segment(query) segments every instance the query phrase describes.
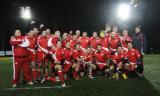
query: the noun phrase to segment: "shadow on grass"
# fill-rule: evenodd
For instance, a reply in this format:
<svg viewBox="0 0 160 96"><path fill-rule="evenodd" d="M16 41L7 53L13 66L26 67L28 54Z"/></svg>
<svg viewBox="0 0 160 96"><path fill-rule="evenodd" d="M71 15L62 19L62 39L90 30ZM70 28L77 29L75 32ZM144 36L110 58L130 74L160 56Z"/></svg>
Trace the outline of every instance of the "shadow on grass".
<svg viewBox="0 0 160 96"><path fill-rule="evenodd" d="M158 91L154 89L153 85L146 79L145 78L141 80L137 79L120 80L118 81L113 79L109 79L104 77L98 77L90 81L88 78L84 78L83 80L79 81L71 80L67 81L67 85L71 86L69 88L55 89L45 89L27 90L22 90L6 91L2 91L0 92L0 96L160 96L158 93ZM46 83L42 86L51 86L51 83ZM26 87L22 85L21 87ZM56 83L55 85L57 85Z"/></svg>

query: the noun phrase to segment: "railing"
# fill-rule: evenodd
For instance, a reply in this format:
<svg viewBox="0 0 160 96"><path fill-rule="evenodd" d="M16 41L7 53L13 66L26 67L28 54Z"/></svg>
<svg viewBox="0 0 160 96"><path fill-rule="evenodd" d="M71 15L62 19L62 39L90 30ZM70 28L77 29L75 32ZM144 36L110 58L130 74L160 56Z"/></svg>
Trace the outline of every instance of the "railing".
<svg viewBox="0 0 160 96"><path fill-rule="evenodd" d="M0 51L0 56L12 56L13 54L13 52L11 51Z"/></svg>

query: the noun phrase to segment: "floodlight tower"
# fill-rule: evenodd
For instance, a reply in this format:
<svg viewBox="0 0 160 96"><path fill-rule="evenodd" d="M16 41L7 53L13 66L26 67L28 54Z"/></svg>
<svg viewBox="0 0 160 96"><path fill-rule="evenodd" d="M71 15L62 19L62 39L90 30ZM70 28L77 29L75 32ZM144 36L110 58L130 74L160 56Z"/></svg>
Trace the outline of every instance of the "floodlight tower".
<svg viewBox="0 0 160 96"><path fill-rule="evenodd" d="M21 7L20 10L20 14L22 19L26 20L30 20L31 18L31 11L30 7L26 6L28 7Z"/></svg>
<svg viewBox="0 0 160 96"><path fill-rule="evenodd" d="M27 21L28 23L31 19L32 17L31 10L32 9L28 6L24 7L20 7L20 14L21 20L22 18L25 24L24 27L25 25L25 30L27 30Z"/></svg>
<svg viewBox="0 0 160 96"><path fill-rule="evenodd" d="M124 4L126 3L122 4L119 5L117 14L119 18L123 21L124 25L124 31L126 28L126 21L130 18L130 14L131 8L129 4Z"/></svg>

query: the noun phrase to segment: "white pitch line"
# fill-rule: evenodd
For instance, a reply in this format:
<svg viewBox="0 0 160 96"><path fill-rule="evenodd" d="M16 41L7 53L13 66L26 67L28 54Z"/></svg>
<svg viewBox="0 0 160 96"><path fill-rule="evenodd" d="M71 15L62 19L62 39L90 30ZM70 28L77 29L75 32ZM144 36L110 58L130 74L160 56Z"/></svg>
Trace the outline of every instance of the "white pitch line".
<svg viewBox="0 0 160 96"><path fill-rule="evenodd" d="M55 89L54 88L60 89L63 88L67 88L71 86L64 86L66 87L58 86L54 86L52 87L31 87L19 88L6 88L2 90L7 90L5 91L9 90L7 91L14 90L24 90L37 89L53 89L51 88Z"/></svg>

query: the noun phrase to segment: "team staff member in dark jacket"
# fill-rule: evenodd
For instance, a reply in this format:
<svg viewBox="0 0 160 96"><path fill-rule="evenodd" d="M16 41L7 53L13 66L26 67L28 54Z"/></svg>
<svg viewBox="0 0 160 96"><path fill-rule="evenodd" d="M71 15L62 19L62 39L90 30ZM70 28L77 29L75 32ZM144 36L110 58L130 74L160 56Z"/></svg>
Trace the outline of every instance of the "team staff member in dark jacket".
<svg viewBox="0 0 160 96"><path fill-rule="evenodd" d="M141 54L141 61L142 63L138 65L137 71L141 77L142 75L143 77L143 56L145 53L147 49L146 38L145 34L141 32L141 27L140 26L136 26L135 28L135 32L132 36L132 38L133 48L134 48L138 49Z"/></svg>
<svg viewBox="0 0 160 96"><path fill-rule="evenodd" d="M142 53L140 54L144 55L145 51L146 53L147 48L146 44L147 46L146 42L146 38L145 34L141 32L141 30L140 26L136 26L135 28L135 32L132 36L133 43L133 47L137 49Z"/></svg>

